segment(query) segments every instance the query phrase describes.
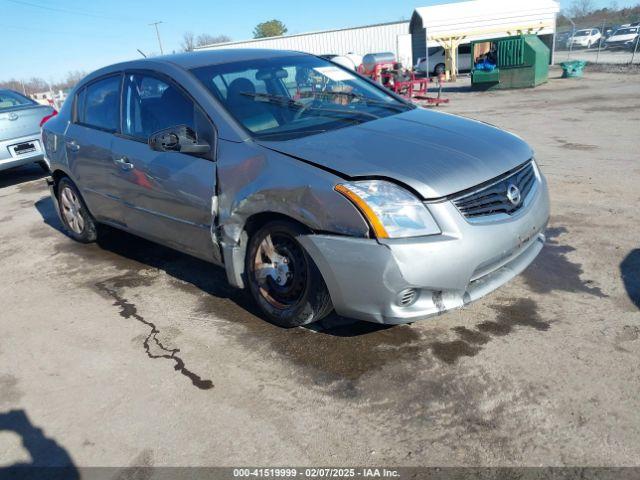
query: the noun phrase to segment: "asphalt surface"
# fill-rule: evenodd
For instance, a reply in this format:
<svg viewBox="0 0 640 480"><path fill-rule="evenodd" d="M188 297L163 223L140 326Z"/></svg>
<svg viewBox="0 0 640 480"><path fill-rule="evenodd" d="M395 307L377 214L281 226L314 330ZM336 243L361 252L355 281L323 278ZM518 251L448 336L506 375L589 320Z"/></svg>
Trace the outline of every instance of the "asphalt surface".
<svg viewBox="0 0 640 480"><path fill-rule="evenodd" d="M0 466L20 464L95 466L228 465L528 465L638 465L640 457L640 176L638 129L640 122L640 75L590 74L582 80L553 80L534 90L475 93L463 91L447 93L452 102L442 110L478 118L515 132L532 144L550 185L553 212L546 247L526 273L484 299L464 309L411 325L388 328L333 317L316 329L280 329L261 320L244 296L227 285L223 271L187 256L116 231L94 244L81 246L63 234L38 166L0 172Z"/></svg>

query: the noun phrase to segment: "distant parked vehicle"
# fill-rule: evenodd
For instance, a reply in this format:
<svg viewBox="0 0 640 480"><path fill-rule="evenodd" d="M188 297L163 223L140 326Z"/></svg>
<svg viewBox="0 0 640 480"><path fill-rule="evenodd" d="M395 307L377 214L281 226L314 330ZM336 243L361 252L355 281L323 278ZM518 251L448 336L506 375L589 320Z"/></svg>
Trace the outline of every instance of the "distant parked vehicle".
<svg viewBox="0 0 640 480"><path fill-rule="evenodd" d="M38 163L43 169L48 170L48 166L44 161L44 149L40 139L40 128L48 119L58 113L53 107L41 105L21 94L11 90L0 90L0 171L31 163Z"/></svg>
<svg viewBox="0 0 640 480"><path fill-rule="evenodd" d="M581 47L589 49L597 45L602 35L599 29L596 28L577 30L569 40L567 45L570 47Z"/></svg>
<svg viewBox="0 0 640 480"><path fill-rule="evenodd" d="M439 75L445 73L445 55L444 48L440 47L431 47L428 52L428 63L426 58L422 57L418 59L414 68L416 71L423 72L435 75ZM458 48L457 62L458 66L458 71L470 71L472 68L471 52L470 45L460 45Z"/></svg>
<svg viewBox="0 0 640 480"><path fill-rule="evenodd" d="M605 47L608 49L616 49L633 48L634 45L639 33L640 27L625 27L617 30L605 41Z"/></svg>
<svg viewBox="0 0 640 480"><path fill-rule="evenodd" d="M604 49L606 40L612 36L615 32L617 30L622 27L618 25L614 25L614 26L605 27L603 31L602 30L602 35L599 41L599 46Z"/></svg>
<svg viewBox="0 0 640 480"><path fill-rule="evenodd" d="M556 49L564 49L568 48L569 43L568 43L571 37L571 32L560 32L562 33L557 33L555 39L555 43Z"/></svg>

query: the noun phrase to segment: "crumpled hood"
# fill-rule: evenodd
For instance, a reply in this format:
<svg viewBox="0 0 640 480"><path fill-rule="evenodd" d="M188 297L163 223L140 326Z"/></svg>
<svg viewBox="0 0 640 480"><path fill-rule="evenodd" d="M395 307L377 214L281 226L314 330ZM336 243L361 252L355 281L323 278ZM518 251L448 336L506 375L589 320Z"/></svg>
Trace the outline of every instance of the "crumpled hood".
<svg viewBox="0 0 640 480"><path fill-rule="evenodd" d="M391 178L410 186L425 199L440 198L472 187L505 173L530 159L533 154L530 147L517 136L483 123L456 116L419 108L410 111L357 125L307 137L285 141L260 141L263 146L339 172L348 177L382 177Z"/></svg>

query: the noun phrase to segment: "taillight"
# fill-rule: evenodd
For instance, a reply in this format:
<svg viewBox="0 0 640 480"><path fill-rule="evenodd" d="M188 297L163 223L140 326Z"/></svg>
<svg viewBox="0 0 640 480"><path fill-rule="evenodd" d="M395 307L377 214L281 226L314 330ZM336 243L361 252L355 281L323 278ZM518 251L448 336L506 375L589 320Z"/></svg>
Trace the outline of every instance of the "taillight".
<svg viewBox="0 0 640 480"><path fill-rule="evenodd" d="M41 127L51 118L57 115L58 114L57 110L53 109L53 111L51 114L47 115L41 119L40 124L39 126Z"/></svg>

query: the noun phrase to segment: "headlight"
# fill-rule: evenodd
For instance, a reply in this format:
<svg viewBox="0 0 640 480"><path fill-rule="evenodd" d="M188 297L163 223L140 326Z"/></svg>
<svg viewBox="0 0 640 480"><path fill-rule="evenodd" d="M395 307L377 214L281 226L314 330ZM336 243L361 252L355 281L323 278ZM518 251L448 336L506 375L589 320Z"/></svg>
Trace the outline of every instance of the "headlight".
<svg viewBox="0 0 640 480"><path fill-rule="evenodd" d="M404 189L390 182L379 180L369 180L345 183L337 185L334 189L345 196L360 210L367 220L378 238L391 238L412 237L439 234L441 231L425 205L416 197Z"/></svg>

